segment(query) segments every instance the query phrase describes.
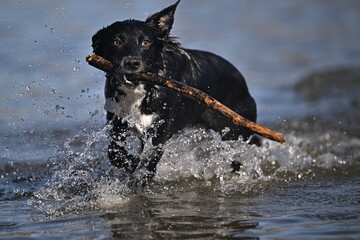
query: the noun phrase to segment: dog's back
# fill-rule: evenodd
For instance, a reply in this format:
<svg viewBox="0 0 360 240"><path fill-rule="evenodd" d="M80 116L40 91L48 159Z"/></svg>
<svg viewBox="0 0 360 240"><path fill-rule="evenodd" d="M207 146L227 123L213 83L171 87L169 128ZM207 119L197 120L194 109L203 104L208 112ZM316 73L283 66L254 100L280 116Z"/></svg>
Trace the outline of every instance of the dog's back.
<svg viewBox="0 0 360 240"><path fill-rule="evenodd" d="M256 122L256 105L248 90L245 80L239 71L230 63L221 57L209 52L196 50L178 49L176 53L167 54L167 61L173 63L169 69L166 77L173 78L188 85L196 88L208 94L246 118L252 121ZM187 126L196 125L207 128L211 128L219 132L226 127L230 127L230 131L222 138L227 139L236 139L241 135L245 140L252 134L244 129L234 125L230 120L195 102L184 97L180 97L168 90L163 90L167 92L167 98L173 100L173 112L167 115L174 121L171 125L169 131L174 133Z"/></svg>

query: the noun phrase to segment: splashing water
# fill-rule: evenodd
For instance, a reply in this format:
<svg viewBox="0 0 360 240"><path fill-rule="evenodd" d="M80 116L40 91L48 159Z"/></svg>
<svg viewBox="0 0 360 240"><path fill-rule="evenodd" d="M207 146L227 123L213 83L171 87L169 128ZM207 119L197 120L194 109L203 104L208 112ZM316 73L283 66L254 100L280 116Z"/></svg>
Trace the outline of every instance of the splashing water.
<svg viewBox="0 0 360 240"><path fill-rule="evenodd" d="M289 177L297 174L301 175L306 168L313 162L312 158L296 146L296 138L289 137L288 143L283 145L266 140L261 147L250 145L240 139L236 141L222 141L221 137L218 133L201 129L193 130L188 130L183 134L175 136L165 146L165 155L159 165L156 180L159 181L172 181L182 178L194 178L204 181L204 185L214 185L214 188L223 192L236 191L245 192L261 190L261 184L282 178L289 179ZM240 163L239 171L234 172L231 166L233 161Z"/></svg>
<svg viewBox="0 0 360 240"><path fill-rule="evenodd" d="M263 145L259 147L248 144L240 139L236 141L222 141L219 133L209 130L191 128L173 136L164 146L164 154L158 166L156 175L152 184L141 190L150 193L168 191L176 191L182 188L205 187L224 193L239 192L243 194L261 192L270 184L276 182L287 182L313 177L318 173L317 169L332 169L340 165L346 165L346 161L327 151L322 154L317 150L318 155L315 159L308 150L314 142L292 134L284 136L288 139L284 145L263 139ZM123 171L114 167L107 161L106 154L108 141L107 137L108 125L104 129L88 134L78 135L66 141L61 152L65 161L54 166L52 177L39 189L34 194L34 198L29 201L39 209L52 217L70 213L77 213L81 211L95 209L108 209L115 208L127 203L134 194L134 189L128 188L130 179ZM234 160L240 164L239 171L234 172L231 165ZM329 138L329 133L319 136L318 143L322 143L324 138ZM354 142L352 148L358 148L360 143ZM144 145L150 145L149 141Z"/></svg>
<svg viewBox="0 0 360 240"><path fill-rule="evenodd" d="M108 125L105 128L87 135L79 135L67 140L61 153L68 160L55 166L52 177L48 180L44 186L34 193L35 198L29 201L39 209L50 215L56 216L71 212L89 209L106 208L126 202L126 196L130 193L130 189L126 186L126 178L122 177L123 173L109 164L105 157L107 142L107 137Z"/></svg>

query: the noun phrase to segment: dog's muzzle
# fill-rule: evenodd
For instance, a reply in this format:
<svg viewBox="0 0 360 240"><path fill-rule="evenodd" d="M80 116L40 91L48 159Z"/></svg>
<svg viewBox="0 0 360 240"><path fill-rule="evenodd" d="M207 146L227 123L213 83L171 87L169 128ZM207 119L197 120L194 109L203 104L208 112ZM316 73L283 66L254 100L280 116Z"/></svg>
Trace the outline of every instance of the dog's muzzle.
<svg viewBox="0 0 360 240"><path fill-rule="evenodd" d="M132 86L135 84L129 80L126 76L132 74L142 72L144 68L144 65L142 61L137 57L125 57L121 62L119 67L115 74L116 80L118 81L117 84Z"/></svg>

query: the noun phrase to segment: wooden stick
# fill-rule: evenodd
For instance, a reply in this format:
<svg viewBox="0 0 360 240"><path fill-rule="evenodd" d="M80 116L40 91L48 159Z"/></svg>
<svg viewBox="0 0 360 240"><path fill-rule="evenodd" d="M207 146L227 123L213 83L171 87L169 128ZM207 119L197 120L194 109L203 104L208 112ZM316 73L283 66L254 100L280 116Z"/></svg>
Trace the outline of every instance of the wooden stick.
<svg viewBox="0 0 360 240"><path fill-rule="evenodd" d="M112 72L113 70L113 64L109 61L100 56L93 54L91 55L86 56L86 61L92 66L101 70L105 72Z"/></svg>
<svg viewBox="0 0 360 240"><path fill-rule="evenodd" d="M243 117L221 103L212 97L201 91L195 88L189 86L177 81L173 80L151 73L138 73L127 76L127 79L131 81L144 81L155 85L159 85L170 89L180 93L185 96L194 100L214 110L219 113L228 118L236 125L241 126L248 129L253 132L258 134L266 138L282 143L286 141L282 135L262 126L255 123ZM92 66L106 72L112 72L114 71L112 63L108 61L100 56L96 55L88 55L85 60Z"/></svg>

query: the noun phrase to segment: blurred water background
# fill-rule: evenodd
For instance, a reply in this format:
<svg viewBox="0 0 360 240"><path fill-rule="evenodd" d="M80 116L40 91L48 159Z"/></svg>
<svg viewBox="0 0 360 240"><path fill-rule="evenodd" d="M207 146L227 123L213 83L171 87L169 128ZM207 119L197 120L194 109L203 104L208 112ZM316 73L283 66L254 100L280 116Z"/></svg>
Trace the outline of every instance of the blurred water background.
<svg viewBox="0 0 360 240"><path fill-rule="evenodd" d="M181 238L300 239L360 239L360 233L360 50L360 2L355 0L275 1L256 0L222 1L210 0L182 1L177 10L172 34L187 48L201 49L217 53L232 62L243 74L258 105L258 122L284 134L288 141L282 145L265 140L262 147L249 146L240 141L222 141L216 133L199 129L189 129L171 139L167 145L153 185L134 195L129 192L117 178L117 170L110 166L106 157L107 140L103 104L104 74L88 65L83 58L92 52L91 37L97 30L116 21L130 18L143 19L174 2L165 0L133 1L108 0L102 1L11 1L3 0L0 11L0 239L101 239L118 238L141 239ZM240 160L244 165L239 173L230 175L228 167L232 159Z"/></svg>

